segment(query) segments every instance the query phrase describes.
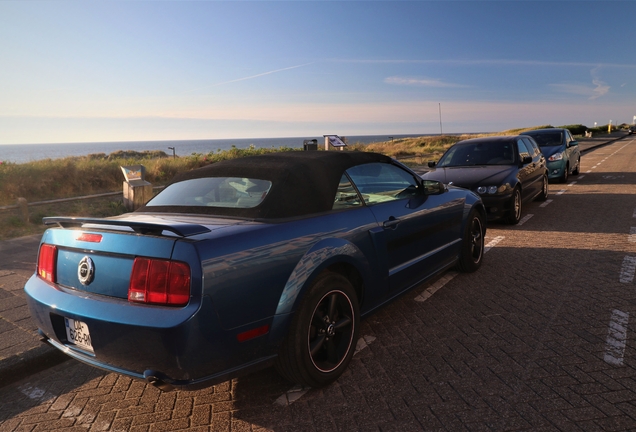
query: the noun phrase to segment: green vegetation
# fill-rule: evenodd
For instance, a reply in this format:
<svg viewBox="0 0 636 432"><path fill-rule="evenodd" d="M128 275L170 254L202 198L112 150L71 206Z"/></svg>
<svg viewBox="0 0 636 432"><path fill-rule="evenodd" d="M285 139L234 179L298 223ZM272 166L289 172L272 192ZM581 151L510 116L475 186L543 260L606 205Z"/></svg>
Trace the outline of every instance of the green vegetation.
<svg viewBox="0 0 636 432"><path fill-rule="evenodd" d="M0 162L0 207L15 206L19 197L25 198L30 203L122 191L124 178L120 167L142 164L146 169L146 180L156 186L165 185L178 173L207 165L221 160L293 149L287 148L256 148L252 147L245 149L234 148L227 150L174 158L161 151L146 152L120 151L107 155L103 153L84 156L41 160L20 164ZM0 209L0 240L42 232L45 228L41 221L45 216L80 216L103 217L119 215L126 211L120 196L111 196L33 206L29 206L29 221L25 221L18 208Z"/></svg>
<svg viewBox="0 0 636 432"><path fill-rule="evenodd" d="M102 153L79 157L70 157L59 159L47 159L20 164L0 162L0 206L14 206L20 197L25 198L28 203L122 191L123 176L120 167L141 164L146 167L146 180L156 186L166 185L177 173L201 167L222 160L281 151L298 150L284 147L276 148L256 148L252 146L247 149L232 148L227 150L174 158L161 151L142 152L120 151L107 155ZM41 219L46 216L81 216L104 217L117 215L125 212L121 197L110 196L85 200L29 206L29 222L25 221L18 209L0 209L0 240L44 231ZM481 136L506 135L517 134L524 131L552 126L546 125L531 128L513 129L494 134L425 136L399 139L366 145L358 143L349 144L349 151L374 151L396 158L409 165L420 165L439 158L444 151L458 141ZM571 130L573 134L580 135L589 129L582 125L563 126ZM608 125L592 129L596 134L607 133Z"/></svg>

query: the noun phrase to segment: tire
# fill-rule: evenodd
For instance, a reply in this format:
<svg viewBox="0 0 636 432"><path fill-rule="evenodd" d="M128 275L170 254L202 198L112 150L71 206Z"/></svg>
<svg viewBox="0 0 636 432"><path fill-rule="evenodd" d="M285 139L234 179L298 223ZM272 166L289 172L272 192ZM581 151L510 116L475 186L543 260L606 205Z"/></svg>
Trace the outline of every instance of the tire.
<svg viewBox="0 0 636 432"><path fill-rule="evenodd" d="M577 162L576 168L572 171L572 175L578 175L580 172L580 157Z"/></svg>
<svg viewBox="0 0 636 432"><path fill-rule="evenodd" d="M287 336L281 347L275 366L279 373L289 381L309 387L322 387L336 380L348 366L355 350L359 321L359 307L355 290L349 281L342 275L331 272L323 272L314 282L307 292L294 316Z"/></svg>
<svg viewBox="0 0 636 432"><path fill-rule="evenodd" d="M506 217L506 222L511 225L515 225L518 224L521 218L522 210L522 204L521 191L518 187L513 191L513 195L511 199L511 207L510 212L507 218Z"/></svg>
<svg viewBox="0 0 636 432"><path fill-rule="evenodd" d="M542 201L543 201L547 200L549 192L548 179L548 177L546 173L543 177L543 182L542 189L538 196L537 195L537 200Z"/></svg>
<svg viewBox="0 0 636 432"><path fill-rule="evenodd" d="M565 183L568 181L569 173L569 164L566 164L564 171L562 175L559 180L560 180L561 183Z"/></svg>
<svg viewBox="0 0 636 432"><path fill-rule="evenodd" d="M465 229L461 249L459 260L457 266L460 271L465 272L474 272L480 267L482 262L484 253L485 231L485 223L483 214L474 208L470 214Z"/></svg>

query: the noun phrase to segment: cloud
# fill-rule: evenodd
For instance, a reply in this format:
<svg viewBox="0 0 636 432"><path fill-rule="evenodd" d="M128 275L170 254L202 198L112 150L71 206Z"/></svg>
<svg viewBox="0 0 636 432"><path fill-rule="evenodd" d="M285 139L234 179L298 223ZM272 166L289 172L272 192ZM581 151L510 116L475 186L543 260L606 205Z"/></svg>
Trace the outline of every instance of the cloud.
<svg viewBox="0 0 636 432"><path fill-rule="evenodd" d="M599 73L601 67L596 67L590 71L592 78L592 86L585 84L551 84L550 86L557 91L570 94L585 96L590 100L595 100L607 94L611 87L601 80Z"/></svg>
<svg viewBox="0 0 636 432"><path fill-rule="evenodd" d="M596 99L608 93L610 87L606 83L601 80L599 75L600 67L592 69L591 74L593 79L592 83L596 86L593 90L594 95L589 99Z"/></svg>
<svg viewBox="0 0 636 432"><path fill-rule="evenodd" d="M586 62L563 62L532 60L500 59L486 59L476 60L454 59L429 59L425 60L411 59L344 59L332 58L325 60L337 63L383 64L431 64L453 66L514 66L537 67L563 67L567 68L576 67L598 67L622 69L636 69L636 64L606 63L602 64Z"/></svg>
<svg viewBox="0 0 636 432"><path fill-rule="evenodd" d="M406 77L392 76L384 79L384 83L395 85L420 86L426 87L449 88L462 88L467 86L458 84L450 83L445 82L437 79L421 78L414 78Z"/></svg>
<svg viewBox="0 0 636 432"><path fill-rule="evenodd" d="M561 83L557 84L550 84L549 86L556 91L563 93L571 94L576 95L583 96L587 97L591 99L594 97L594 89L586 84L576 84Z"/></svg>

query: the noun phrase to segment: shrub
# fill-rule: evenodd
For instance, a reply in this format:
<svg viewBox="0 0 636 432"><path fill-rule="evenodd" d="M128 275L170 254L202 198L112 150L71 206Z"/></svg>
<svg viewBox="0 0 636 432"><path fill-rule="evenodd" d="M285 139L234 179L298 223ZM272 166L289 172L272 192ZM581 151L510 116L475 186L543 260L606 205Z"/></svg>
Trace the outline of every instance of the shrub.
<svg viewBox="0 0 636 432"><path fill-rule="evenodd" d="M585 133L588 129L586 126L581 124L576 124L578 125L571 125L559 126L560 128L564 128L569 130L570 131L572 135L584 135Z"/></svg>

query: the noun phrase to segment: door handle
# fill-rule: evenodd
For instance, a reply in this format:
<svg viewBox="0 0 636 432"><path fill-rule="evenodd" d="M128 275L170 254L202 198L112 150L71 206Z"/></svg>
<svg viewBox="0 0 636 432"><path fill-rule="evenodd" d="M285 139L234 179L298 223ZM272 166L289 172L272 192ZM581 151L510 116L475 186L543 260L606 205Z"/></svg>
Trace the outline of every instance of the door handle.
<svg viewBox="0 0 636 432"><path fill-rule="evenodd" d="M400 222L400 220L395 218L396 217L391 216L388 220L383 222L383 227L386 228L391 229L395 229Z"/></svg>

